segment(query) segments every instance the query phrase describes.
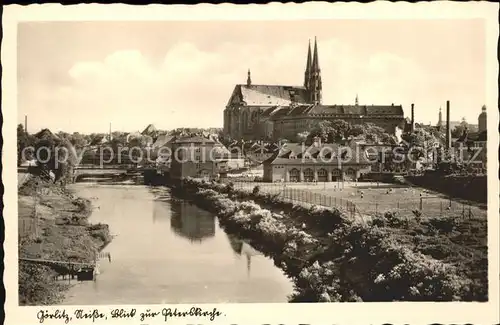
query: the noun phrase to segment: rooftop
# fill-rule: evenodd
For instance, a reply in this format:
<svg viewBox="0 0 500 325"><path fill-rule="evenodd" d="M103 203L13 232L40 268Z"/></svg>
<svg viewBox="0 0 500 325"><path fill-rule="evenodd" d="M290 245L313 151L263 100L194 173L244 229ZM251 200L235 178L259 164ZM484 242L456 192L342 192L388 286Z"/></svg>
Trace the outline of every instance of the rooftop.
<svg viewBox="0 0 500 325"><path fill-rule="evenodd" d="M356 149L356 145L352 145L343 147L337 144L328 143L316 145L307 146L297 143L288 143L287 146L282 147L282 149L274 154L268 159L264 163L276 165L277 164L290 164L294 165L298 164L371 164L368 159L364 150ZM339 154L341 158L339 162Z"/></svg>
<svg viewBox="0 0 500 325"><path fill-rule="evenodd" d="M243 102L250 106L269 106L288 105L293 102L302 103L307 103L307 94L304 87L279 85L247 85L239 84L236 85L230 100L229 104L232 102Z"/></svg>
<svg viewBox="0 0 500 325"><path fill-rule="evenodd" d="M403 109L401 105L313 105L309 104L307 105L293 105L285 107L278 111L273 111L269 116L274 119L286 116L295 117L293 116L316 115L343 115L370 116L400 116L402 119L404 115Z"/></svg>
<svg viewBox="0 0 500 325"><path fill-rule="evenodd" d="M175 141L176 139L176 137L171 135L159 135L156 140L153 144L153 148L159 148L171 143Z"/></svg>
<svg viewBox="0 0 500 325"><path fill-rule="evenodd" d="M183 137L176 140L172 143L197 143L212 144L216 144L214 143L216 142L211 139L206 138L199 136L190 136L186 137Z"/></svg>

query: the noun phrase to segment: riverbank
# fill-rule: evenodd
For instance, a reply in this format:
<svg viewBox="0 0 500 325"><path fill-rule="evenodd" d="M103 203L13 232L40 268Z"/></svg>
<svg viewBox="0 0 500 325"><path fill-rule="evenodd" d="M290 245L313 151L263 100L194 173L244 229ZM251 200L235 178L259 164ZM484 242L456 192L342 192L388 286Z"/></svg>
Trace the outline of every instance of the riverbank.
<svg viewBox="0 0 500 325"><path fill-rule="evenodd" d="M456 219L417 215L413 218L406 218L390 212L374 216L367 221L351 220L340 210L316 207L308 204L295 204L282 200L279 196L261 193L256 189L252 191L239 191L228 185L205 182L188 178L175 192L190 199L198 205L217 214L221 224L228 231L249 239L255 247L273 258L275 262L295 282L295 291L290 302L348 301L487 301L487 260L486 219Z"/></svg>
<svg viewBox="0 0 500 325"><path fill-rule="evenodd" d="M33 177L20 187L18 194L19 242L19 258L24 258L93 263L95 252L104 248L112 239L107 225L103 224L92 225L87 221L92 212L92 207L90 201L76 197L67 188ZM19 261L19 305L39 305L56 304L62 300L69 284L55 280L56 272L50 267L34 263ZM38 218L38 227L34 226Z"/></svg>

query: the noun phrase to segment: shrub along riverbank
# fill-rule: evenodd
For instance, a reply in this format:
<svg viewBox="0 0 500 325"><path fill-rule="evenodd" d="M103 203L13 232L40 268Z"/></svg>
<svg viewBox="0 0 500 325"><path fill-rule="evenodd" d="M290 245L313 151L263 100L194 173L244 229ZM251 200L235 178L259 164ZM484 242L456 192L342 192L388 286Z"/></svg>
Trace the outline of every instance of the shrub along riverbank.
<svg viewBox="0 0 500 325"><path fill-rule="evenodd" d="M261 193L255 188L253 192L235 190L233 186L206 182L194 179L187 179L174 192L192 200L198 205L217 214L221 224L229 233L236 233L251 241L252 245L274 259L276 265L281 268L295 282L295 290L290 302L345 301L448 301L456 300L487 301L487 263L486 222L466 220L461 221L419 216L413 219L404 218L392 213L374 216L366 223L349 220L341 211L304 204L294 204L283 200L278 196Z"/></svg>
<svg viewBox="0 0 500 325"><path fill-rule="evenodd" d="M32 178L19 189L18 197L19 221L19 258L25 258L80 262L93 262L95 252L105 247L111 240L108 226L103 224L89 225L88 218L93 210L89 200L75 197L69 190L62 186L36 178ZM59 303L64 298L64 291L68 288L68 284L55 280L54 276L58 274L50 267L29 262L19 261L19 305L43 305ZM38 229L34 228L35 218L35 209L38 216Z"/></svg>

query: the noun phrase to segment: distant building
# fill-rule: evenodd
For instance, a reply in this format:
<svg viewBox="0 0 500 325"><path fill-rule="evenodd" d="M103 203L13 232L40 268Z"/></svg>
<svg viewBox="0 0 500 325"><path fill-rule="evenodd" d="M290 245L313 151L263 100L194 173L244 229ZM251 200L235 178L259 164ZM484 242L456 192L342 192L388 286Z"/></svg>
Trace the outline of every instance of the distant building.
<svg viewBox="0 0 500 325"><path fill-rule="evenodd" d="M271 182L332 182L344 180L356 180L371 172L372 163L367 157L366 152L359 147L355 145L343 148L336 144L327 144L315 143L311 146L295 143L289 143L263 163L264 171L264 181Z"/></svg>
<svg viewBox="0 0 500 325"><path fill-rule="evenodd" d="M471 133L466 133L461 137L457 139L454 143L455 155L458 159L472 168L477 172L485 173L487 166L487 133L488 132L484 131L480 133L475 132Z"/></svg>
<svg viewBox="0 0 500 325"><path fill-rule="evenodd" d="M442 110L441 106L439 109L438 121L437 126L438 130L441 130L443 127Z"/></svg>
<svg viewBox="0 0 500 325"><path fill-rule="evenodd" d="M156 163L158 168L165 170L169 170L171 161L172 147L173 142L177 139L175 136L169 135L159 135L156 140L152 145L151 148L156 154Z"/></svg>
<svg viewBox="0 0 500 325"><path fill-rule="evenodd" d="M218 172L216 166L216 162L217 156L214 152L214 148L218 145L214 140L201 137L202 136L194 136L180 138L172 142L172 154L170 168L170 177L175 180L189 177L210 178L215 176Z"/></svg>
<svg viewBox="0 0 500 325"><path fill-rule="evenodd" d="M158 132L158 131L153 124L149 124L141 133L143 135L148 135L154 137L155 137Z"/></svg>
<svg viewBox="0 0 500 325"><path fill-rule="evenodd" d="M479 116L478 119L478 132L480 133L486 131L487 127L487 109L485 105L482 106L482 111Z"/></svg>
<svg viewBox="0 0 500 325"><path fill-rule="evenodd" d="M214 148L214 156L216 164L216 168L220 173L224 173L233 170L240 169L245 167L245 160L244 156L239 153L233 153L228 149L220 142L216 141Z"/></svg>
<svg viewBox="0 0 500 325"><path fill-rule="evenodd" d="M269 143L265 143L261 141L260 141L253 143L251 147L246 150L245 151L245 155L251 162L259 164L267 159L269 159L277 149L274 145L274 144Z"/></svg>
<svg viewBox="0 0 500 325"><path fill-rule="evenodd" d="M246 166L246 162L244 158L238 155L231 154L227 155L225 154L216 160L218 170L222 171L226 171L242 169Z"/></svg>
<svg viewBox="0 0 500 325"><path fill-rule="evenodd" d="M478 126L479 132L472 132L468 129L465 129L462 135L454 141L454 147L457 158L467 164L469 168L479 173L485 173L487 168L487 137L486 114L486 106L483 105L482 110L478 117Z"/></svg>
<svg viewBox="0 0 500 325"><path fill-rule="evenodd" d="M360 105L357 96L354 105L322 105L322 83L317 44L315 40L313 56L309 45L303 86L267 85L258 85L252 83L250 71L248 71L247 84L236 84L224 112L224 133L235 139L272 139L285 138L293 141L298 133L309 130L317 121L341 119L351 123L361 124L367 121L383 128L390 134L394 134L396 126L404 130L405 124L404 113L401 105Z"/></svg>

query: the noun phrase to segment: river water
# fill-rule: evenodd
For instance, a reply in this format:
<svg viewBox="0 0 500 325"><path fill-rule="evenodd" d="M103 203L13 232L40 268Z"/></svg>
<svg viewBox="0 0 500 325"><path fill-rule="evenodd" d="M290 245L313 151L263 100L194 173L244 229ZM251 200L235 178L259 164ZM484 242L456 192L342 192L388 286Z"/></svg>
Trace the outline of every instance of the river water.
<svg viewBox="0 0 500 325"><path fill-rule="evenodd" d="M219 227L217 218L212 214L185 201L171 197L168 188L150 188L138 185L100 185L89 183L79 183L71 185L77 195L91 199L95 209L90 219L92 223L109 223L111 233L116 236L103 252L110 253L111 263L107 258L99 260L100 274L95 282L82 282L72 281L75 285L68 291L64 305L130 304L191 303L256 303L287 302L287 296L293 292L292 283L272 261L243 241L227 234Z"/></svg>

